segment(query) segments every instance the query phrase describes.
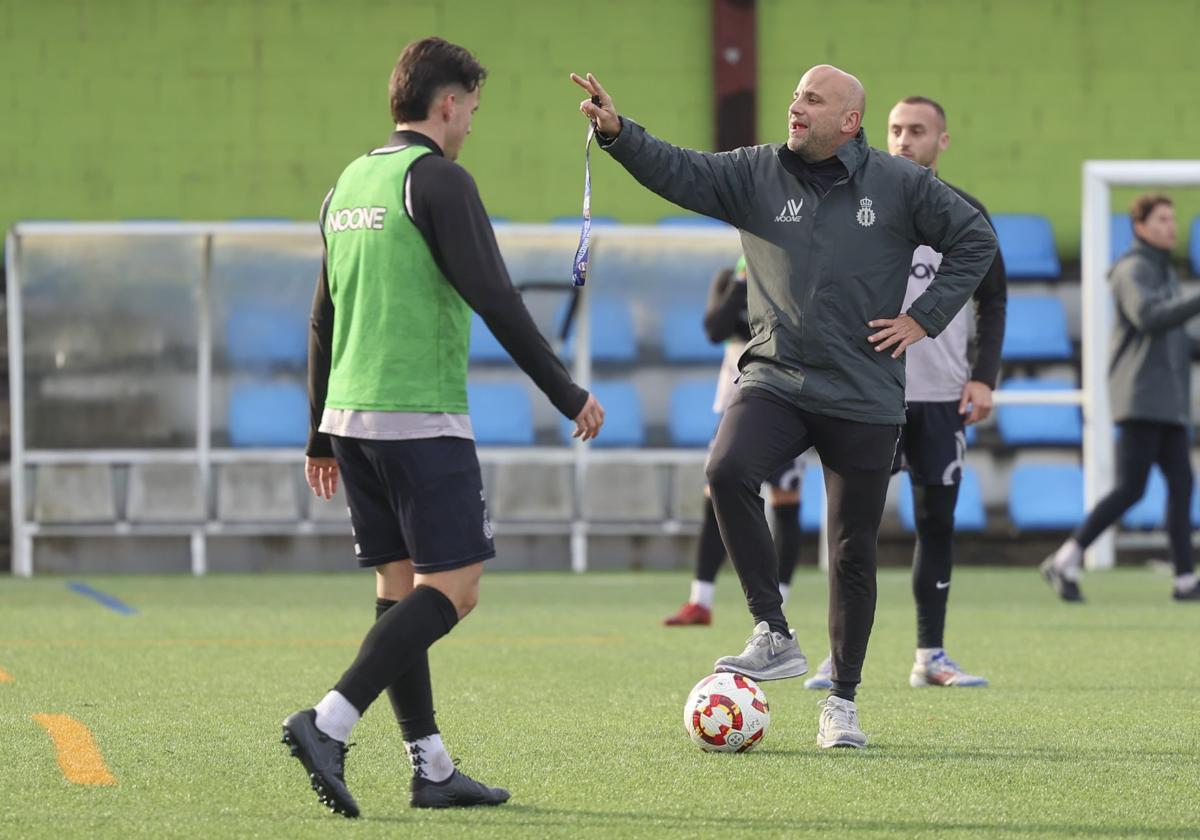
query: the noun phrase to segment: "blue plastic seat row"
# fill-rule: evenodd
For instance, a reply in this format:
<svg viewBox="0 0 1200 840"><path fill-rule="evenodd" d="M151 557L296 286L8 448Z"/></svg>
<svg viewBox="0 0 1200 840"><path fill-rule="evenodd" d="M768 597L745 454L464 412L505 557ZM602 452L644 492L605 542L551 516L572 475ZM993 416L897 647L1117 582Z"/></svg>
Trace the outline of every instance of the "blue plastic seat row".
<svg viewBox="0 0 1200 840"><path fill-rule="evenodd" d="M624 364L634 362L637 356L637 339L632 309L626 301L618 298L598 296L590 303L591 356L595 362ZM703 330L704 305L701 301L671 307L662 317L662 351L666 360L673 363L717 363L723 357L723 345L710 343ZM478 316L473 315L471 329L470 362L490 364L511 362L508 354ZM565 359L574 358L575 332L574 327L564 344L562 354ZM560 323L566 304L556 314L555 323Z"/></svg>
<svg viewBox="0 0 1200 840"><path fill-rule="evenodd" d="M1067 361L1073 358L1074 352L1069 336L1065 308L1056 296L1043 294L1011 294L1008 301L1008 314L1002 352L1003 360L1011 362ZM704 303L697 300L673 306L661 315L661 346L664 359L672 363L717 363L723 357L723 346L709 341L703 330ZM591 348L593 361L605 363L631 363L637 359L637 339L633 312L628 302L620 298L599 296L591 301ZM509 356L478 317L472 316L470 360L477 363L509 363ZM565 358L573 358L574 334L573 329L562 351ZM561 322L562 310L554 322Z"/></svg>
<svg viewBox="0 0 1200 840"><path fill-rule="evenodd" d="M241 382L232 389L229 410L229 437L231 446L242 448L303 447L308 434L308 400L304 389L294 382ZM1076 465L1023 465L1013 469L1009 491L1009 515L1014 526L1021 530L1066 530L1076 527L1084 517L1082 469ZM520 383L472 383L468 386L471 415L478 444L488 446L531 446L534 442L534 421L530 394ZM718 419L711 409L715 388L711 382L695 381L680 382L671 394L670 425L672 440L679 446L705 446L712 437ZM628 382L594 383L593 390L606 409L604 432L593 444L602 447L640 447L646 442L640 402L636 389ZM1122 519L1127 528L1161 528L1165 518L1166 486L1158 467L1153 468L1144 497ZM959 531L979 531L987 526L979 478L969 466L964 468L955 519ZM812 464L806 469L802 490L801 526L808 531L818 530L824 509L824 485L820 467ZM913 510L910 485L905 475L899 500L900 519L906 529L913 530ZM1191 519L1200 528L1200 491L1193 494ZM568 443L574 425L564 420L560 425L561 439Z"/></svg>

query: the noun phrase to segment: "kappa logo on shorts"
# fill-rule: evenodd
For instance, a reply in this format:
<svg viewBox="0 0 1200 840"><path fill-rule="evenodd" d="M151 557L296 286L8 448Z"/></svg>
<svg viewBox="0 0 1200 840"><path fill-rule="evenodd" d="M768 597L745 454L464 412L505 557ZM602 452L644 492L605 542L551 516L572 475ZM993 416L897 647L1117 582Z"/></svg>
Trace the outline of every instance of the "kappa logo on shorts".
<svg viewBox="0 0 1200 840"><path fill-rule="evenodd" d="M487 511L486 504L484 504L483 511L483 517L482 528L484 537L488 540L493 540L493 531ZM485 502L485 495L483 491L480 492L481 502Z"/></svg>
<svg viewBox="0 0 1200 840"><path fill-rule="evenodd" d="M801 222L803 217L799 214L804 202L803 197L799 201L789 199L780 212L774 219L775 222Z"/></svg>

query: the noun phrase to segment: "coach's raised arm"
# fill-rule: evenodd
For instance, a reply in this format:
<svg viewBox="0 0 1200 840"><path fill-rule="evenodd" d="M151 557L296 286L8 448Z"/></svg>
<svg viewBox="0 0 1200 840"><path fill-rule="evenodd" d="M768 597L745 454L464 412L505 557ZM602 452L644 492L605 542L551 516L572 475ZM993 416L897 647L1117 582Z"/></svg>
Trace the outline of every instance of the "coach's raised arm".
<svg viewBox="0 0 1200 840"><path fill-rule="evenodd" d="M580 105L580 110L596 124L601 147L626 168L641 184L662 197L686 209L739 226L745 215L745 205L753 194L752 172L744 150L724 153L708 153L677 147L650 135L636 122L619 116L611 97L591 72L582 77L573 73L570 78L590 95Z"/></svg>

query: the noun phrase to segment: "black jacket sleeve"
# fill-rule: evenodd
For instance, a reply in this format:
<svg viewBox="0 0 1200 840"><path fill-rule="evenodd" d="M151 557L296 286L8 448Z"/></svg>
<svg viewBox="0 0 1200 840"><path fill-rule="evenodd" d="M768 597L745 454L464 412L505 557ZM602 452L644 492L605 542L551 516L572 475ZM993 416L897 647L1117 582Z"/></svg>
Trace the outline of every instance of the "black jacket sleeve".
<svg viewBox="0 0 1200 840"><path fill-rule="evenodd" d="M409 168L409 207L414 223L422 233L440 270L472 309L479 314L495 337L562 415L572 420L582 409L589 394L575 384L540 332L511 282L499 250L492 227L474 181L466 170L441 156L430 154L421 158Z"/></svg>
<svg viewBox="0 0 1200 840"><path fill-rule="evenodd" d="M916 175L910 199L917 242L926 242L943 256L935 278L928 288L912 302L907 313L925 329L929 337L936 337L974 294L979 284L992 265L998 250L997 240L992 229L977 209L961 199L957 192L935 177L931 170L921 168Z"/></svg>
<svg viewBox="0 0 1200 840"><path fill-rule="evenodd" d="M971 379L985 384L994 389L997 385L1006 320L1007 298L1007 278L1002 255L997 248L995 258L973 296L976 321L975 341L976 353L971 375ZM986 208L972 196L956 188L957 193L982 213L990 226L994 227Z"/></svg>
<svg viewBox="0 0 1200 840"><path fill-rule="evenodd" d="M308 344L308 386L310 409L310 426L306 454L310 457L334 457L329 436L318 431L327 393L331 361L331 351L334 310L328 284L326 253L323 253L312 306ZM323 238L325 215L333 194L331 189L323 202L319 218Z"/></svg>
<svg viewBox="0 0 1200 840"><path fill-rule="evenodd" d="M747 284L734 280L734 272L730 269L722 269L715 277L710 288L704 319L704 329L709 340L714 343L719 343L733 337L739 337L745 340L749 340L749 328L747 314Z"/></svg>

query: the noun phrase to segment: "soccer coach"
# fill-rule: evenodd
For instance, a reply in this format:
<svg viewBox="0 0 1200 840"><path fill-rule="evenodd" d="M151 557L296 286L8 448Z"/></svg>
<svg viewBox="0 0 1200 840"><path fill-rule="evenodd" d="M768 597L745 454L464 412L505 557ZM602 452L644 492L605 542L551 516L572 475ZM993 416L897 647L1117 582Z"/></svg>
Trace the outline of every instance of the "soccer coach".
<svg viewBox="0 0 1200 840"><path fill-rule="evenodd" d="M783 615L774 552L758 489L772 469L814 446L822 460L828 500L830 563L829 629L834 685L822 706L817 739L822 747L866 745L854 701L874 617L876 541L900 426L905 422L905 348L927 336L937 336L969 299L992 263L998 246L985 217L922 166L869 147L861 126L866 94L857 78L825 64L806 71L791 99L788 141L714 154L683 149L656 138L635 122L619 116L612 99L594 76L571 76L589 95L579 109L596 123L602 146L645 187L680 206L739 227L749 271L748 300L752 337L740 361L740 389L722 419L706 470L721 532L738 573L756 626L742 654L717 660L716 669L743 673L762 680L802 676L808 665ZM913 250L926 243L944 255L936 280L902 313Z"/></svg>

